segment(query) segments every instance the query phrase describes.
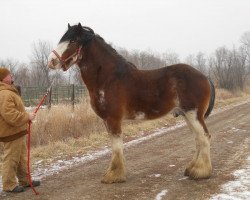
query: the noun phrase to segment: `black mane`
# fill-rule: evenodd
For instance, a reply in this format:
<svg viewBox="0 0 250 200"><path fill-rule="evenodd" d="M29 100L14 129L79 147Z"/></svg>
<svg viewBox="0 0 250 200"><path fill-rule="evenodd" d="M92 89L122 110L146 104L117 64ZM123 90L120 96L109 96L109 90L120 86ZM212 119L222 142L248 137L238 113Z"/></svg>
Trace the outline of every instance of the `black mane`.
<svg viewBox="0 0 250 200"><path fill-rule="evenodd" d="M69 26L67 31L66 32L62 37L59 42L59 43L67 41L75 41L82 45L83 46L87 44L90 40L94 38L95 34L93 30L91 28L79 25L81 24L79 23L78 25L70 26Z"/></svg>

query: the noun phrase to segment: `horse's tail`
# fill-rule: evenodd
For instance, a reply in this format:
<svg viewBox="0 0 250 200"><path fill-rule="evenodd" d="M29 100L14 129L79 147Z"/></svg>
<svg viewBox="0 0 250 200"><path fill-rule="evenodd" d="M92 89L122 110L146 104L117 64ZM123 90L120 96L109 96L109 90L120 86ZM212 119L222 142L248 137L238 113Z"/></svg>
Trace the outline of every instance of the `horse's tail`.
<svg viewBox="0 0 250 200"><path fill-rule="evenodd" d="M211 90L210 97L209 105L207 110L205 114L205 118L207 118L209 116L213 109L215 101L215 88L213 83L209 77L208 79L210 86Z"/></svg>

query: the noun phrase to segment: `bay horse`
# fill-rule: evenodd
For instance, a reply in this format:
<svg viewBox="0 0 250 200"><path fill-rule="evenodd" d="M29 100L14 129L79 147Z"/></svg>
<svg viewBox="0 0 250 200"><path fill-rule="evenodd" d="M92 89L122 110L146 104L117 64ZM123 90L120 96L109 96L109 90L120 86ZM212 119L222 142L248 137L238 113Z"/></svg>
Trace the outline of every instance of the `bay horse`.
<svg viewBox="0 0 250 200"><path fill-rule="evenodd" d="M122 120L127 119L156 119L172 111L176 116L183 115L191 131L195 134L196 148L196 152L192 160L187 166L183 174L193 179L201 179L211 177L212 168L210 156L210 135L204 120L211 112L214 106L215 92L212 82L203 74L191 66L184 64L178 64L157 69L151 70L139 70L131 63L127 61L89 27L83 26L80 24L72 26L68 25L68 29L59 42L58 46L50 54L48 60L48 68L57 69L61 68L65 71L75 64L80 68L82 78L89 92L91 106L97 115L102 118L111 137L112 155L111 162L101 182L108 183L122 182L126 181L126 172L125 161L123 153L123 142L121 124Z"/></svg>

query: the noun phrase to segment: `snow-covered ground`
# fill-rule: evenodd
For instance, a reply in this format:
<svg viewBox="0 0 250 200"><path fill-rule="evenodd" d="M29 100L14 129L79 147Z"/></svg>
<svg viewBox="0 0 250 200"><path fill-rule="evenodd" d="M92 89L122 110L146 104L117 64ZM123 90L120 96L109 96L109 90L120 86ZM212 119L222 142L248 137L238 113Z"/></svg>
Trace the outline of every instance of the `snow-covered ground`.
<svg viewBox="0 0 250 200"><path fill-rule="evenodd" d="M217 194L211 197L211 200L239 200L250 199L250 156L246 159L246 164L240 169L234 172L234 176L236 177L236 181L231 181L221 186L221 194ZM46 177L60 172L68 168L82 164L99 158L103 156L111 153L111 149L105 146L102 150L88 153L83 155L78 155L74 157L70 160L58 160L53 163L53 162L48 165L44 167L42 160L36 162L34 166L32 166L34 173L33 171L32 177L35 179L42 179ZM157 129L151 134L128 142L124 144L125 148L136 145L144 141L160 135L169 133L171 131L184 126L185 124L184 122L180 122L173 126L169 127L165 127ZM163 196L167 196L168 189L164 189L156 196L155 200L161 200ZM212 114L216 114L236 106L247 102L243 102L230 106L224 107L223 109L219 109ZM2 191L2 182L0 179L0 197L6 195ZM160 176L159 174L155 177Z"/></svg>
<svg viewBox="0 0 250 200"><path fill-rule="evenodd" d="M161 200L163 196L165 196L167 194L167 190L163 190L159 193L158 193L155 199L156 200Z"/></svg>
<svg viewBox="0 0 250 200"><path fill-rule="evenodd" d="M235 180L234 181L230 181L226 183L221 186L221 193L219 194L217 194L211 197L210 200L250 200L250 156L247 157L246 163L243 167L242 169L236 170L233 174L235 178Z"/></svg>

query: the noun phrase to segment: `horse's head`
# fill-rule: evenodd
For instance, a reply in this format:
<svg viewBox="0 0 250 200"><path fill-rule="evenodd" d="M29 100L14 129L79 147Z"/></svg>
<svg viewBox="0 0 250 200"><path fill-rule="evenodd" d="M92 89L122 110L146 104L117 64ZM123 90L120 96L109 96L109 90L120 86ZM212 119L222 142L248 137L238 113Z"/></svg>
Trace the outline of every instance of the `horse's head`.
<svg viewBox="0 0 250 200"><path fill-rule="evenodd" d="M68 70L71 66L81 60L82 58L83 49L86 45L95 35L93 30L88 27L84 27L79 23L78 25L70 26L68 23L68 29L61 39L60 40L58 45L55 50L53 50L49 56L48 61L48 67L54 69L58 69L63 68L64 71Z"/></svg>

